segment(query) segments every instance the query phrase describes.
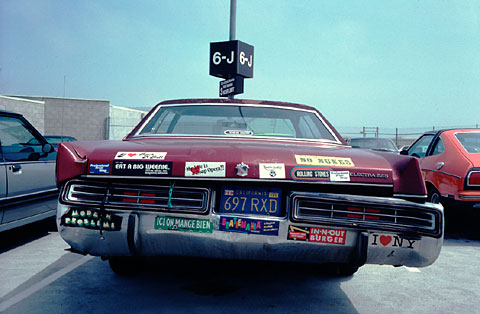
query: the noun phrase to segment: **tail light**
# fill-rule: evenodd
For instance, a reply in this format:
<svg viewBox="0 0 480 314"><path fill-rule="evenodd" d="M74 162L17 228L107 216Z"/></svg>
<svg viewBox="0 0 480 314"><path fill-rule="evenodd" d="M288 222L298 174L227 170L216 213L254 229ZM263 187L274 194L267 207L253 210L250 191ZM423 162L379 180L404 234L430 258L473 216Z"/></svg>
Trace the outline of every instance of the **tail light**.
<svg viewBox="0 0 480 314"><path fill-rule="evenodd" d="M467 176L467 186L476 187L480 187L480 171L470 171Z"/></svg>

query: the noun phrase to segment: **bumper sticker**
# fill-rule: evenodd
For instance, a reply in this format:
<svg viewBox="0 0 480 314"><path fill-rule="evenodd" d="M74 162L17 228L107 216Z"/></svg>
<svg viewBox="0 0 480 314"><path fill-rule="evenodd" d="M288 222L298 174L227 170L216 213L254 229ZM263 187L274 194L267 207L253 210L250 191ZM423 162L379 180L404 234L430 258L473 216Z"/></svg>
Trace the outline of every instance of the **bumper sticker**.
<svg viewBox="0 0 480 314"><path fill-rule="evenodd" d="M226 177L226 162L185 162L185 176L188 177L202 176L203 177Z"/></svg>
<svg viewBox="0 0 480 314"><path fill-rule="evenodd" d="M198 219L178 217L162 216L157 216L155 219L155 223L154 228L158 230L165 230L185 232L210 233L212 233L212 222L207 219Z"/></svg>
<svg viewBox="0 0 480 314"><path fill-rule="evenodd" d="M279 226L279 221L274 221L253 219L245 218L233 217L229 217L221 216L220 221L219 230L229 232L235 232L251 234L257 234L273 236L278 236Z"/></svg>
<svg viewBox="0 0 480 314"><path fill-rule="evenodd" d="M332 171L330 175L330 178L332 182L336 181L337 182L349 182L350 180L350 175L349 171Z"/></svg>
<svg viewBox="0 0 480 314"><path fill-rule="evenodd" d="M93 163L95 164L90 164L89 173L92 174L110 174L110 164L108 163Z"/></svg>
<svg viewBox="0 0 480 314"><path fill-rule="evenodd" d="M285 165L282 163L259 163L259 178L274 179L285 179Z"/></svg>
<svg viewBox="0 0 480 314"><path fill-rule="evenodd" d="M137 160L164 160L167 154L167 152L117 152L114 159L118 159Z"/></svg>
<svg viewBox="0 0 480 314"><path fill-rule="evenodd" d="M125 161L114 161L113 164L112 175L138 176L161 176L159 177L168 176L172 176L172 162L166 162L144 161Z"/></svg>
<svg viewBox="0 0 480 314"><path fill-rule="evenodd" d="M291 178L296 181L330 181L331 173L333 169L328 167L316 167L302 166L298 166L291 169Z"/></svg>
<svg viewBox="0 0 480 314"><path fill-rule="evenodd" d="M345 230L332 229L313 227L300 227L289 225L287 240L303 241L314 242L318 243L339 244L345 244L345 242L347 231Z"/></svg>
<svg viewBox="0 0 480 314"><path fill-rule="evenodd" d="M418 246L419 240L415 240L404 237L400 235L392 234L384 234L370 233L370 237L369 242L370 246L397 248L414 249Z"/></svg>
<svg viewBox="0 0 480 314"><path fill-rule="evenodd" d="M100 229L100 225L102 225L102 230L107 231L117 231L121 230L122 217L113 214L109 212L106 212L102 220L98 211L90 209L70 209L66 214L62 216L60 224L63 226L75 227L79 227L89 229Z"/></svg>
<svg viewBox="0 0 480 314"><path fill-rule="evenodd" d="M296 160L297 164L309 165L322 166L353 167L354 165L353 161L349 158L339 157L323 156L301 155L295 155Z"/></svg>

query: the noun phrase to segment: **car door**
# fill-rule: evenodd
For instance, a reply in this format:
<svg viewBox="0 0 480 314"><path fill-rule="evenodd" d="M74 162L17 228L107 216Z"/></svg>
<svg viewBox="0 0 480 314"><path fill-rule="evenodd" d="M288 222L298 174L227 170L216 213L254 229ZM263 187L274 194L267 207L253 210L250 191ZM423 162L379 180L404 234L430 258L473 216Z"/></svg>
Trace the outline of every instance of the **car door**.
<svg viewBox="0 0 480 314"><path fill-rule="evenodd" d="M4 205L4 210L2 224L47 212L52 210L51 206L38 201L42 201L57 193L55 181L55 153L44 152L46 141L33 127L21 117L13 116L0 116L0 132L1 147L3 155L4 175L6 190L6 199Z"/></svg>
<svg viewBox="0 0 480 314"><path fill-rule="evenodd" d="M6 201L6 183L7 185L6 178L6 167L4 162L3 159L1 148L1 140L0 142L0 223L2 222L4 211L4 204Z"/></svg>

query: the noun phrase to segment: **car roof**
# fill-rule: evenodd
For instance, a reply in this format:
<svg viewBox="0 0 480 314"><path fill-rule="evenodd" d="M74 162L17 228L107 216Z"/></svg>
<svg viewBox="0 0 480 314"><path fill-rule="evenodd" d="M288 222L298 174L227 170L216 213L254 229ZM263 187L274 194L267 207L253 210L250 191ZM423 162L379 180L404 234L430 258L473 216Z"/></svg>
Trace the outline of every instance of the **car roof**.
<svg viewBox="0 0 480 314"><path fill-rule="evenodd" d="M479 131L480 133L480 128L450 128L446 129L443 129L427 131L422 134L427 135L438 135L445 132L455 131L453 132L460 131Z"/></svg>

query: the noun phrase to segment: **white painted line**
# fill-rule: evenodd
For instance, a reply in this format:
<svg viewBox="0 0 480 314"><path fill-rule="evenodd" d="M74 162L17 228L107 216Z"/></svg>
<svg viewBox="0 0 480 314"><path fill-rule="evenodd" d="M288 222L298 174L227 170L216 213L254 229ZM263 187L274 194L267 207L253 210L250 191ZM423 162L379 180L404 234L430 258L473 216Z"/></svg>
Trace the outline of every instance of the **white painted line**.
<svg viewBox="0 0 480 314"><path fill-rule="evenodd" d="M0 304L0 312L4 311L11 306L23 300L39 290L43 288L78 267L94 258L94 256L84 256L84 257L60 270L50 275L27 289L8 299Z"/></svg>
<svg viewBox="0 0 480 314"><path fill-rule="evenodd" d="M411 272L415 272L418 273L422 272L417 268L415 267L411 267L403 266L404 268Z"/></svg>

